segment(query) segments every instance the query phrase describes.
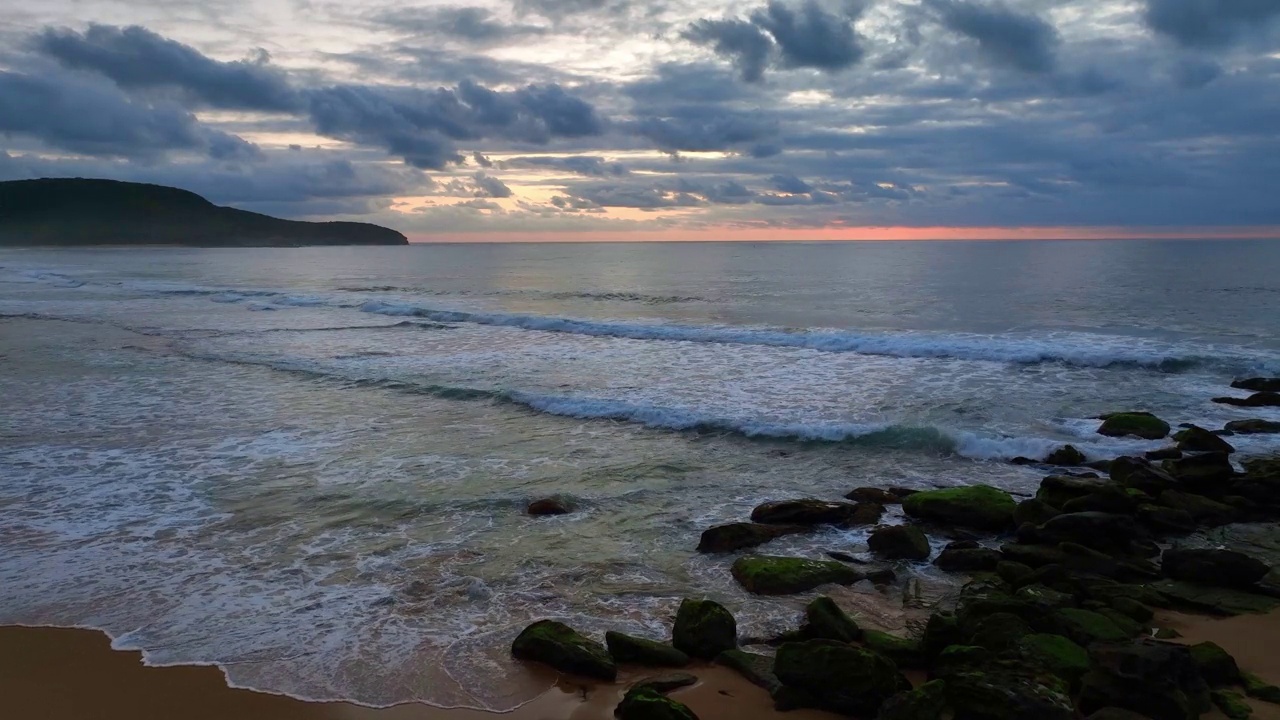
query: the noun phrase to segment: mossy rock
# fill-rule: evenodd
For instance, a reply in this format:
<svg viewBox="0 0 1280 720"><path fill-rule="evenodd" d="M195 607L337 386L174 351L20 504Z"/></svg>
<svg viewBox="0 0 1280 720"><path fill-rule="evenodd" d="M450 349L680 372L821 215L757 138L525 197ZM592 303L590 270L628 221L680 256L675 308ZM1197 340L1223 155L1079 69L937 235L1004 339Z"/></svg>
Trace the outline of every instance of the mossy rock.
<svg viewBox="0 0 1280 720"><path fill-rule="evenodd" d="M860 640L863 634L862 630L853 619L849 616L829 597L820 596L808 604L805 613L805 622L800 631L807 639L828 639L847 643Z"/></svg>
<svg viewBox="0 0 1280 720"><path fill-rule="evenodd" d="M935 611L927 620L921 641L921 650L927 661L935 658L949 646L957 645L963 643L963 637L958 620L954 613L947 611Z"/></svg>
<svg viewBox="0 0 1280 720"><path fill-rule="evenodd" d="M1235 452L1235 448L1216 434L1198 426L1193 425L1175 433L1172 439L1178 443L1177 447L1184 452L1214 452L1231 453Z"/></svg>
<svg viewBox="0 0 1280 720"><path fill-rule="evenodd" d="M756 523L783 525L803 525L842 524L857 507L850 503L825 501L816 499L798 499L766 502L756 507L751 514L751 520Z"/></svg>
<svg viewBox="0 0 1280 720"><path fill-rule="evenodd" d="M777 691L781 687L781 683L773 672L774 658L756 653L737 650L728 650L719 654L715 659L716 663L732 669L753 684L766 690L771 694Z"/></svg>
<svg viewBox="0 0 1280 720"><path fill-rule="evenodd" d="M1129 639L1130 635L1120 628L1110 619L1096 612L1078 608L1062 608L1054 613L1054 619L1062 628L1068 637L1079 644L1086 647L1093 642L1119 642Z"/></svg>
<svg viewBox="0 0 1280 720"><path fill-rule="evenodd" d="M1029 523L1037 527L1063 512L1040 498L1032 498L1021 502L1016 506L1013 515L1015 527Z"/></svg>
<svg viewBox="0 0 1280 720"><path fill-rule="evenodd" d="M1157 504L1166 507L1184 511L1198 524L1203 524L1213 526L1228 524L1237 520L1240 514L1239 510L1233 507L1201 495L1175 490L1165 490L1158 495Z"/></svg>
<svg viewBox="0 0 1280 720"><path fill-rule="evenodd" d="M1234 658L1221 647L1215 643L1206 641L1191 646L1190 650L1192 659L1204 680L1212 686L1225 686L1239 684L1242 680L1240 671Z"/></svg>
<svg viewBox="0 0 1280 720"><path fill-rule="evenodd" d="M734 562L731 570L735 579L749 592L762 595L778 595L799 593L827 584L851 585L865 578L864 574L835 561L823 561L789 557L761 556L744 556Z"/></svg>
<svg viewBox="0 0 1280 720"><path fill-rule="evenodd" d="M1274 704L1280 704L1280 687L1268 683L1252 673L1242 671L1241 676L1246 694L1250 697Z"/></svg>
<svg viewBox="0 0 1280 720"><path fill-rule="evenodd" d="M1094 609L1094 611L1112 621L1114 625L1129 637L1135 637L1146 634L1146 629L1142 623L1136 621L1125 614L1118 611L1110 607L1101 607Z"/></svg>
<svg viewBox="0 0 1280 720"><path fill-rule="evenodd" d="M1036 494L1036 499L1055 509L1061 509L1067 503L1078 498L1087 496L1107 487L1110 483L1093 475L1086 477L1071 475L1050 475L1042 480ZM1043 524L1043 521L1034 524Z"/></svg>
<svg viewBox="0 0 1280 720"><path fill-rule="evenodd" d="M954 711L957 718L981 718L985 720L1073 720L1076 716L1065 683L1050 677L1004 671L958 672L946 678L946 692L948 704Z"/></svg>
<svg viewBox="0 0 1280 720"><path fill-rule="evenodd" d="M944 571L953 572L989 572L994 570L1002 559L1002 555L999 551L988 548L955 548L947 547L934 559L933 564Z"/></svg>
<svg viewBox="0 0 1280 720"><path fill-rule="evenodd" d="M1097 431L1100 434L1111 437L1135 436L1150 440L1162 439L1168 435L1171 429L1168 423L1147 412L1121 412L1102 416L1103 422Z"/></svg>
<svg viewBox="0 0 1280 720"><path fill-rule="evenodd" d="M927 537L919 528L912 525L886 525L875 528L868 536L868 546L872 552L887 559L925 560L930 556L931 550Z"/></svg>
<svg viewBox="0 0 1280 720"><path fill-rule="evenodd" d="M883 655L901 667L923 667L921 644L918 640L904 638L887 633L874 630L864 630L861 642L867 648Z"/></svg>
<svg viewBox="0 0 1280 720"><path fill-rule="evenodd" d="M1045 459L1046 463L1051 465L1066 466L1079 466L1086 462L1087 458L1082 452L1072 445L1068 444L1061 447L1048 454Z"/></svg>
<svg viewBox="0 0 1280 720"><path fill-rule="evenodd" d="M639 685L626 693L622 701L613 712L617 720L698 720L697 716L685 705L664 695L647 685Z"/></svg>
<svg viewBox="0 0 1280 720"><path fill-rule="evenodd" d="M1127 597L1115 597L1109 602L1112 608L1133 620L1140 623L1150 623L1154 617L1154 611L1148 606L1137 600Z"/></svg>
<svg viewBox="0 0 1280 720"><path fill-rule="evenodd" d="M808 532L811 528L795 525L774 525L759 523L745 523L739 522L709 528L702 533L697 551L701 553L728 553L761 545L779 537L787 535Z"/></svg>
<svg viewBox="0 0 1280 720"><path fill-rule="evenodd" d="M985 648L993 652L1002 652L1013 647L1023 638L1033 633L1031 626L1019 616L1009 613L1000 612L988 615L975 623L971 635L968 639L969 644Z"/></svg>
<svg viewBox="0 0 1280 720"><path fill-rule="evenodd" d="M1055 546L1033 544L1017 542L1010 542L1002 545L1000 549L1003 556L1007 560L1021 563L1034 568L1039 568L1049 565L1061 565L1066 559L1065 554Z"/></svg>
<svg viewBox="0 0 1280 720"><path fill-rule="evenodd" d="M686 599L679 606L673 630L673 644L675 648L693 657L710 660L726 650L737 649L737 631L736 620L728 610L714 601Z"/></svg>
<svg viewBox="0 0 1280 720"><path fill-rule="evenodd" d="M604 634L608 651L616 662L652 667L683 667L691 660L687 654L665 643L637 637L614 631L609 631Z"/></svg>
<svg viewBox="0 0 1280 720"><path fill-rule="evenodd" d="M1227 422L1224 429L1235 434L1273 434L1280 433L1280 422L1264 420L1265 419L1251 419Z"/></svg>
<svg viewBox="0 0 1280 720"><path fill-rule="evenodd" d="M1229 720L1247 720L1252 714L1252 709L1243 696L1235 692L1224 690L1213 690L1210 695L1215 706L1217 706Z"/></svg>
<svg viewBox="0 0 1280 720"><path fill-rule="evenodd" d="M1170 548L1162 555L1162 568L1165 575L1174 579L1208 585L1246 589L1250 588L1270 572L1270 567L1257 559L1235 551L1219 549L1200 549Z"/></svg>
<svg viewBox="0 0 1280 720"><path fill-rule="evenodd" d="M1008 493L986 485L977 485L920 492L903 499L903 512L912 517L947 525L993 531L1001 531L1011 528L1013 523L1013 511L1017 505Z"/></svg>
<svg viewBox="0 0 1280 720"><path fill-rule="evenodd" d="M945 681L934 680L925 683L913 690L897 694L884 702L880 708L875 720L939 720L945 708Z"/></svg>
<svg viewBox="0 0 1280 720"><path fill-rule="evenodd" d="M1052 673L1067 680L1073 684L1089 670L1088 652L1082 647L1066 637L1050 634L1033 634L1023 637L1018 644L1018 649L1021 656L1030 662L1035 663Z"/></svg>
<svg viewBox="0 0 1280 720"><path fill-rule="evenodd" d="M562 672L611 681L615 679L617 674L616 665L604 646L581 635L565 624L551 620L541 620L530 625L522 631L512 644L512 654L518 659L544 663Z"/></svg>
<svg viewBox="0 0 1280 720"><path fill-rule="evenodd" d="M1151 588L1159 592L1166 600L1167 606L1204 612L1217 615L1230 616L1245 614L1263 614L1280 607L1280 599L1243 591L1171 580L1166 580L1150 584Z"/></svg>
<svg viewBox="0 0 1280 720"><path fill-rule="evenodd" d="M873 717L883 702L899 693L911 690L911 684L886 657L870 650L830 640L813 640L808 642L783 644L778 650L773 671L793 697L801 696L814 707L842 714Z"/></svg>
<svg viewBox="0 0 1280 720"><path fill-rule="evenodd" d="M1107 707L1099 710L1088 716L1087 720L1153 720L1147 716L1125 709L1113 707Z"/></svg>
<svg viewBox="0 0 1280 720"><path fill-rule="evenodd" d="M1025 603L1046 614L1058 609L1077 606L1075 596L1038 584L1031 584L1019 588L1014 594L1014 598Z"/></svg>
<svg viewBox="0 0 1280 720"><path fill-rule="evenodd" d="M630 689L646 686L662 694L667 694L676 690L697 684L699 677L687 672L669 672L659 675L646 677L634 683Z"/></svg>
<svg viewBox="0 0 1280 720"><path fill-rule="evenodd" d="M984 647L957 644L946 647L932 661L929 674L929 678L942 678L961 672L969 672L983 668L992 660L993 656L991 652Z"/></svg>
<svg viewBox="0 0 1280 720"><path fill-rule="evenodd" d="M1026 564L1006 560L998 563L995 569L997 575L1012 586L1017 586L1024 580L1032 575L1036 571Z"/></svg>

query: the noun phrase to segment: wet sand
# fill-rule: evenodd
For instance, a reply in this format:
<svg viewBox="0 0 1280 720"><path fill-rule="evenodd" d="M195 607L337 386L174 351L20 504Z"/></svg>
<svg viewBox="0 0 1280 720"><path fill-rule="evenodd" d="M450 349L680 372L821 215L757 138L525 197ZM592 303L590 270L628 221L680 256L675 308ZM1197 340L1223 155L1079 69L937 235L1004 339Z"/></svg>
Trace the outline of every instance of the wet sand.
<svg viewBox="0 0 1280 720"><path fill-rule="evenodd" d="M468 709L442 709L414 703L386 709L373 709L345 703L313 703L265 693L229 688L218 668L190 666L152 668L144 666L139 652L113 650L106 635L95 631L73 629L0 627L0 717L22 720L286 720L544 720L613 720L612 712L630 682L663 673L659 671L625 672L617 684L592 686L561 678L553 688L515 711L501 715ZM833 720L839 716L815 711L796 711L784 715L773 710L767 693L722 667L701 667L690 670L701 679L697 685L671 694L688 705L704 720Z"/></svg>
<svg viewBox="0 0 1280 720"><path fill-rule="evenodd" d="M189 666L155 668L143 666L140 653L113 650L106 635L95 631L77 629L0 627L0 705L4 717L19 720L320 720L494 720L499 717L515 720L612 720L612 711L630 683L662 671L625 671L616 685L593 685L561 677L550 690L515 711L501 715L468 709L442 709L415 703L379 710L345 703L317 703L229 687L218 668ZM1280 685L1280 611L1269 614L1220 619L1177 613L1160 613L1155 624L1179 630L1182 643L1215 641L1235 657L1241 668ZM695 686L671 693L704 720L833 720L838 716L815 711L797 711L784 714L774 711L766 693L725 668L703 666L691 670L701 681ZM1251 700L1254 720L1280 720L1280 706ZM1217 711L1203 716L1207 720L1225 718Z"/></svg>

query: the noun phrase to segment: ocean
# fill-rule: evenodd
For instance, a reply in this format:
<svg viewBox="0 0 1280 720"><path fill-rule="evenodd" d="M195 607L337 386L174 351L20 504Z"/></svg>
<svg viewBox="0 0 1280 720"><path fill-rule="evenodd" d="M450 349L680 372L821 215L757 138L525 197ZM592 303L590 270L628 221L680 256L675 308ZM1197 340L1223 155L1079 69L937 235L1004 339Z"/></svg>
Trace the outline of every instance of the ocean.
<svg viewBox="0 0 1280 720"><path fill-rule="evenodd" d="M751 598L728 575L729 558L694 553L702 529L745 517L761 501L797 497L839 498L855 486L992 484L1019 494L1033 493L1045 470L1008 463L1071 443L1096 460L1158 448L1166 442L1106 438L1095 434L1100 412L1140 409L1211 428L1249 416L1280 420L1280 409L1244 409L1214 404L1233 378L1280 373L1280 241L1080 241L1073 242L562 244L423 245L389 248L0 250L0 623L101 628L154 664L218 664L233 684L307 698L509 709L535 696L548 681L521 673L507 654L510 639L530 620L554 616L593 633L612 628L661 638L681 596L712 596L735 610L744 636L790 627L808 598ZM865 552L865 530L833 530L771 542L766 552L820 558L825 551ZM910 592L854 587L858 605L890 622ZM522 512L529 500L555 495L571 500L576 513L535 520ZM1233 437L1241 456L1280 451L1280 434ZM947 580L922 563L898 570L946 593Z"/></svg>

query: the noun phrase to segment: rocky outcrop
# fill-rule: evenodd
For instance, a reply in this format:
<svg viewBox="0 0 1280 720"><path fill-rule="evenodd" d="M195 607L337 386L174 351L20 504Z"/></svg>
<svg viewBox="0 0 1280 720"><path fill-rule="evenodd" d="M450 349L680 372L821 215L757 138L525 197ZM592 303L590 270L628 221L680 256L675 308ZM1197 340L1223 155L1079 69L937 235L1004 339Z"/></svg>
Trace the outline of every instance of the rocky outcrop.
<svg viewBox="0 0 1280 720"><path fill-rule="evenodd" d="M1255 393L1247 398L1225 397L1213 398L1213 402L1223 404L1240 407L1280 407L1280 392L1269 391L1271 392L1261 392Z"/></svg>
<svg viewBox="0 0 1280 720"><path fill-rule="evenodd" d="M1046 456L1045 461L1048 464L1067 467L1074 466L1078 466L1084 464L1087 460L1086 456L1074 446L1069 444L1055 450Z"/></svg>
<svg viewBox="0 0 1280 720"><path fill-rule="evenodd" d="M723 651L737 649L737 627L735 618L725 607L711 600L684 599L679 607L673 629L672 643L674 647L690 656L711 661Z"/></svg>
<svg viewBox="0 0 1280 720"><path fill-rule="evenodd" d="M1178 449L1184 452L1206 452L1229 453L1235 452L1235 448L1216 434L1198 426L1192 425L1172 435L1177 444Z"/></svg>
<svg viewBox="0 0 1280 720"><path fill-rule="evenodd" d="M1121 412L1100 416L1103 422L1097 431L1100 434L1111 437L1135 436L1140 438L1152 440L1161 439L1167 436L1171 428L1168 423L1148 412Z"/></svg>
<svg viewBox="0 0 1280 720"><path fill-rule="evenodd" d="M775 696L781 709L792 707L812 707L846 715L874 717L883 703L897 694L911 690L911 684L888 659L872 651L831 640L813 640L799 643L788 643L779 647L775 661L774 672L783 686Z"/></svg>
<svg viewBox="0 0 1280 720"><path fill-rule="evenodd" d="M1224 429L1233 434L1273 434L1280 433L1280 422L1257 419L1250 419L1248 420L1231 421L1226 423Z"/></svg>
<svg viewBox="0 0 1280 720"><path fill-rule="evenodd" d="M562 672L611 681L616 678L617 671L613 659L602 645L581 635L565 624L551 620L542 620L532 624L522 631L512 644L512 655L521 660L540 662Z"/></svg>
<svg viewBox="0 0 1280 720"><path fill-rule="evenodd" d="M1219 549L1200 549L1170 548L1162 554L1162 569L1165 575L1173 579L1215 586L1246 589L1254 585L1270 571L1269 565L1239 552Z"/></svg>
<svg viewBox="0 0 1280 720"><path fill-rule="evenodd" d="M710 528L702 533L697 551L703 553L729 553L761 545L779 537L787 535L808 532L810 528L798 525L774 525L759 523L731 523Z"/></svg>
<svg viewBox="0 0 1280 720"><path fill-rule="evenodd" d="M813 560L789 557L759 556L746 556L736 560L731 569L732 574L742 587L755 594L766 595L792 594L812 589L825 584L851 585L864 579L865 575L839 562Z"/></svg>
<svg viewBox="0 0 1280 720"><path fill-rule="evenodd" d="M799 525L840 524L846 521L857 507L850 503L824 501L815 499L798 499L792 500L767 502L755 508L751 515L752 522L776 525Z"/></svg>
<svg viewBox="0 0 1280 720"><path fill-rule="evenodd" d="M931 550L927 537L919 528L911 525L886 525L875 528L868 537L868 546L872 552L887 559L925 560L930 556Z"/></svg>
<svg viewBox="0 0 1280 720"><path fill-rule="evenodd" d="M1109 707L1123 708L1157 720L1194 720L1209 709L1208 689L1200 675L1186 647L1149 641L1120 645L1103 645L1091 650L1092 669L1083 677L1078 702L1082 712L1090 713Z"/></svg>
<svg viewBox="0 0 1280 720"><path fill-rule="evenodd" d="M805 613L805 621L800 630L801 635L809 639L826 639L849 643L862 639L863 631L830 597L820 596L808 604Z"/></svg>
<svg viewBox="0 0 1280 720"><path fill-rule="evenodd" d="M1259 377L1233 381L1230 387L1255 392L1280 392L1280 378L1263 378Z"/></svg>
<svg viewBox="0 0 1280 720"><path fill-rule="evenodd" d="M998 532L1012 527L1015 502L1008 493L986 485L968 486L920 492L903 499L903 512L909 516L945 525Z"/></svg>

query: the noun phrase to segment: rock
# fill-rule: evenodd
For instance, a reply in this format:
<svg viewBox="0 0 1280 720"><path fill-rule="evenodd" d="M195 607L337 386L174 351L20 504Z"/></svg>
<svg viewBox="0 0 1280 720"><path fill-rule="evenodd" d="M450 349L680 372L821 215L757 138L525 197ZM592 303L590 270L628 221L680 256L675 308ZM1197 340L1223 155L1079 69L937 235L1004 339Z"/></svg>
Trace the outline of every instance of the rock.
<svg viewBox="0 0 1280 720"><path fill-rule="evenodd" d="M1071 475L1051 475L1042 480L1037 493L1036 498L1054 508L1061 508L1069 501L1092 494L1109 486L1108 482L1096 477L1079 477Z"/></svg>
<svg viewBox="0 0 1280 720"><path fill-rule="evenodd" d="M1117 485L1108 484L1090 494L1067 501L1062 507L1063 513L1067 514L1083 512L1097 512L1127 514L1131 514L1139 503L1131 494L1132 490L1127 490Z"/></svg>
<svg viewBox="0 0 1280 720"><path fill-rule="evenodd" d="M1029 533L1019 532L1019 540L1050 544L1070 542L1105 551L1126 549L1131 542L1144 536L1144 532L1130 516L1120 514L1097 512L1080 512L1060 514Z"/></svg>
<svg viewBox="0 0 1280 720"><path fill-rule="evenodd" d="M1032 606L1044 614L1048 614L1055 610L1066 607L1074 607L1076 604L1074 596L1053 589L1039 584L1030 584L1018 589L1014 594L1015 598Z"/></svg>
<svg viewBox="0 0 1280 720"><path fill-rule="evenodd" d="M896 496L900 500L911 495L918 493L921 490L898 486L889 486L887 489L890 493Z"/></svg>
<svg viewBox="0 0 1280 720"><path fill-rule="evenodd" d="M1043 668L1073 684L1089 669L1090 663L1088 653L1084 648L1067 638L1059 635L1039 633L1026 635L1017 642L1018 655L1028 662Z"/></svg>
<svg viewBox="0 0 1280 720"><path fill-rule="evenodd" d="M1025 637L1032 634L1032 629L1028 623L1016 615L1010 613L998 612L984 617L975 624L967 644L984 648L995 653L999 653L1014 647Z"/></svg>
<svg viewBox="0 0 1280 720"><path fill-rule="evenodd" d="M1240 407L1280 407L1280 393L1276 392L1257 392L1247 398L1225 397L1214 398L1212 402Z"/></svg>
<svg viewBox="0 0 1280 720"><path fill-rule="evenodd" d="M629 690L615 710L614 715L620 720L698 720L697 716L685 705L660 693L648 685L640 685Z"/></svg>
<svg viewBox="0 0 1280 720"><path fill-rule="evenodd" d="M992 653L983 647L955 644L948 646L941 651L932 662L929 675L929 679L943 678L961 672L969 672L981 669L988 665L992 658Z"/></svg>
<svg viewBox="0 0 1280 720"><path fill-rule="evenodd" d="M772 694L778 690L781 684L773 671L774 658L764 655L737 650L726 650L716 657L715 662L733 670L741 675L753 684L764 689Z"/></svg>
<svg viewBox="0 0 1280 720"><path fill-rule="evenodd" d="M1118 612L1139 623L1150 623L1154 617L1154 612L1150 607L1135 599L1127 597L1115 597L1110 602L1110 606Z"/></svg>
<svg viewBox="0 0 1280 720"><path fill-rule="evenodd" d="M1122 630L1110 619L1096 612L1078 608L1062 608L1054 613L1053 618L1063 630L1065 635L1077 643L1086 647L1095 642L1119 642L1129 639L1131 635Z"/></svg>
<svg viewBox="0 0 1280 720"><path fill-rule="evenodd" d="M1075 447L1069 444L1063 446L1052 452L1045 458L1045 462L1052 465L1065 466L1078 466L1087 461L1085 455Z"/></svg>
<svg viewBox="0 0 1280 720"><path fill-rule="evenodd" d="M1078 701L1081 712L1090 713L1109 707L1123 708L1157 720L1193 720L1209 708L1208 691L1185 647L1151 640L1126 644L1097 646L1090 651L1092 666L1082 679Z"/></svg>
<svg viewBox="0 0 1280 720"><path fill-rule="evenodd" d="M854 620L850 617L829 597L821 596L809 603L805 611L805 622L801 628L801 634L808 639L826 639L849 643L859 641L864 633Z"/></svg>
<svg viewBox="0 0 1280 720"><path fill-rule="evenodd" d="M1051 676L1040 677L1027 673L1008 671L971 671L952 674L947 677L945 687L948 704L955 710L955 718L993 720L1074 720L1075 713L1065 685Z"/></svg>
<svg viewBox="0 0 1280 720"><path fill-rule="evenodd" d="M1252 714L1252 709L1242 695L1235 692L1224 690L1213 690L1211 694L1211 700L1223 713L1229 720L1247 720Z"/></svg>
<svg viewBox="0 0 1280 720"><path fill-rule="evenodd" d="M527 507L526 511L528 515L535 516L547 516L562 515L571 513L573 509L571 505L566 501L558 498L546 498L533 501Z"/></svg>
<svg viewBox="0 0 1280 720"><path fill-rule="evenodd" d="M676 690L694 685L698 682L697 676L686 672L674 672L645 678L633 684L631 688L647 687L659 693L666 694Z"/></svg>
<svg viewBox="0 0 1280 720"><path fill-rule="evenodd" d="M940 679L924 683L916 689L900 693L886 700L880 707L876 720L939 720L945 707L945 682Z"/></svg>
<svg viewBox="0 0 1280 720"><path fill-rule="evenodd" d="M1216 434L1198 426L1193 425L1174 434L1173 438L1177 443L1177 448L1185 452L1212 452L1231 453L1235 452L1235 448Z"/></svg>
<svg viewBox="0 0 1280 720"><path fill-rule="evenodd" d="M512 654L518 659L544 663L559 671L593 678L612 681L616 678L617 672L613 659L602 645L581 635L568 626L552 620L541 620L530 625L522 631L512 644Z"/></svg>
<svg viewBox="0 0 1280 720"><path fill-rule="evenodd" d="M1064 554L1062 565L1068 570L1077 574L1086 574L1123 582L1142 582L1158 579L1160 575L1159 569L1149 561L1112 556L1076 543L1061 543L1058 547Z"/></svg>
<svg viewBox="0 0 1280 720"><path fill-rule="evenodd" d="M1217 526L1233 522L1239 517L1239 511L1232 506L1217 502L1201 495L1173 490L1164 490L1157 499L1157 503L1162 506L1184 511L1198 524Z"/></svg>
<svg viewBox="0 0 1280 720"><path fill-rule="evenodd" d="M1214 586L1247 589L1263 578L1271 570L1265 563L1235 551L1215 549L1200 549L1170 548L1162 555L1162 569L1165 575L1173 579Z"/></svg>
<svg viewBox="0 0 1280 720"><path fill-rule="evenodd" d="M1017 562L1035 568L1039 568L1049 565L1061 565L1065 560L1065 554L1055 546L1037 545L1018 542L1016 543L1006 543L1001 546L1001 553L1006 560Z"/></svg>
<svg viewBox="0 0 1280 720"><path fill-rule="evenodd" d="M1235 434L1271 434L1280 433L1280 422L1271 421L1260 419L1251 419L1247 420L1232 421L1225 424L1225 429Z"/></svg>
<svg viewBox="0 0 1280 720"><path fill-rule="evenodd" d="M1111 437L1137 436L1144 439L1153 440L1164 438L1169 434L1170 425L1149 412L1122 412L1102 416L1103 422L1097 431L1100 434Z"/></svg>
<svg viewBox="0 0 1280 720"><path fill-rule="evenodd" d="M943 550L932 563L944 571L953 572L989 572L994 570L1003 557L999 551L987 548L965 549L953 549L949 548Z"/></svg>
<svg viewBox="0 0 1280 720"><path fill-rule="evenodd" d="M1254 698L1267 702L1275 704L1280 704L1280 687L1269 684L1254 674L1247 672L1242 672L1241 675L1244 688L1248 696Z"/></svg>
<svg viewBox="0 0 1280 720"><path fill-rule="evenodd" d="M954 613L946 611L935 611L928 619L921 640L921 650L926 660L931 660L937 657L948 646L961 644L963 639L958 620Z"/></svg>
<svg viewBox="0 0 1280 720"><path fill-rule="evenodd" d="M1115 460L1112 465L1110 476L1111 480L1125 487L1139 490L1153 497L1159 495L1163 490L1168 489L1176 485L1177 481L1167 473L1146 461L1128 457L1122 457Z"/></svg>
<svg viewBox="0 0 1280 720"><path fill-rule="evenodd" d="M868 561L859 559L847 553L838 551L827 551L825 554L829 557L835 560L851 564L862 565L868 564Z"/></svg>
<svg viewBox="0 0 1280 720"><path fill-rule="evenodd" d="M1140 522L1154 531L1166 534L1188 534L1196 531L1196 524L1194 518L1185 510L1154 505L1146 504L1138 506L1137 517Z"/></svg>
<svg viewBox="0 0 1280 720"><path fill-rule="evenodd" d="M888 585L896 582L897 577L895 572L888 568L872 569L866 573L865 579L877 586Z"/></svg>
<svg viewBox="0 0 1280 720"><path fill-rule="evenodd" d="M757 523L733 523L710 528L702 533L697 551L703 553L729 553L763 544L781 536L806 532L810 528L793 525L772 525Z"/></svg>
<svg viewBox="0 0 1280 720"><path fill-rule="evenodd" d="M673 644L675 648L693 657L710 660L724 651L737 649L737 622L729 611L715 601L684 599L679 607L673 630Z"/></svg>
<svg viewBox="0 0 1280 720"><path fill-rule="evenodd" d="M1152 720L1146 716L1120 708L1108 707L1103 708L1088 716L1088 720Z"/></svg>
<svg viewBox="0 0 1280 720"><path fill-rule="evenodd" d="M1207 452L1187 455L1182 458L1174 460L1166 460L1161 464L1164 470L1177 479L1181 487L1187 489L1214 492L1235 475L1235 471L1226 452Z"/></svg>
<svg viewBox="0 0 1280 720"><path fill-rule="evenodd" d="M1189 646L1192 659L1205 682L1212 686L1224 686L1240 684L1242 680L1240 671L1234 658L1218 645L1208 641Z"/></svg>
<svg viewBox="0 0 1280 720"><path fill-rule="evenodd" d="M1144 458L1153 461L1158 461L1170 459L1180 459L1183 455L1183 451L1175 447L1169 447L1148 451L1144 453Z"/></svg>
<svg viewBox="0 0 1280 720"><path fill-rule="evenodd" d="M797 691L817 708L848 715L874 717L882 703L897 694L911 690L911 684L888 659L872 651L833 641L815 640L801 643L787 643L778 648L773 671L786 688Z"/></svg>
<svg viewBox="0 0 1280 720"><path fill-rule="evenodd" d="M899 637L888 633L872 630L865 630L861 641L865 647L882 655L894 662L898 667L919 667L923 665L922 649L920 641Z"/></svg>
<svg viewBox="0 0 1280 720"><path fill-rule="evenodd" d="M1256 392L1280 392L1280 378L1264 378L1259 377L1233 381L1230 387Z"/></svg>
<svg viewBox="0 0 1280 720"><path fill-rule="evenodd" d="M864 574L838 562L813 560L799 558L766 556L744 556L735 561L731 569L733 577L749 592L764 595L792 594L812 589L825 584L851 585L865 578Z"/></svg>
<svg viewBox="0 0 1280 720"><path fill-rule="evenodd" d="M1032 498L1018 504L1013 511L1014 526L1019 526L1029 523L1033 525L1040 525L1059 514L1061 514L1061 510L1038 498Z"/></svg>
<svg viewBox="0 0 1280 720"><path fill-rule="evenodd" d="M848 499L857 502L867 502L885 505L901 504L901 497L889 490L872 487L858 487L844 496Z"/></svg>
<svg viewBox="0 0 1280 720"><path fill-rule="evenodd" d="M1032 568L1024 564L1011 561L1002 560L996 567L996 574L1011 586L1016 587L1024 580L1036 571Z"/></svg>
<svg viewBox="0 0 1280 720"><path fill-rule="evenodd" d="M932 552L927 538L919 528L911 525L887 525L875 528L868 537L868 545L871 551L887 559L926 560Z"/></svg>
<svg viewBox="0 0 1280 720"><path fill-rule="evenodd" d="M779 525L798 525L841 524L851 515L855 508L852 503L831 502L814 499L792 500L767 502L756 507L751 514L752 522Z"/></svg>
<svg viewBox="0 0 1280 720"><path fill-rule="evenodd" d="M1159 592L1165 599L1168 606L1187 609L1217 615L1228 616L1266 613L1280 606L1280 600L1263 595L1231 589L1172 580L1167 580L1151 584L1151 588Z"/></svg>
<svg viewBox="0 0 1280 720"><path fill-rule="evenodd" d="M647 639L635 637L614 631L608 631L605 635L606 644L610 655L616 662L655 667L682 667L688 664L690 658L687 654L667 644Z"/></svg>
<svg viewBox="0 0 1280 720"><path fill-rule="evenodd" d="M992 531L1000 531L1011 528L1015 503L1009 494L985 485L970 486L920 492L903 499L903 510L908 516L948 525Z"/></svg>
<svg viewBox="0 0 1280 720"><path fill-rule="evenodd" d="M879 522L885 511L884 505L872 502L861 502L856 505L844 524L852 527L875 524Z"/></svg>

